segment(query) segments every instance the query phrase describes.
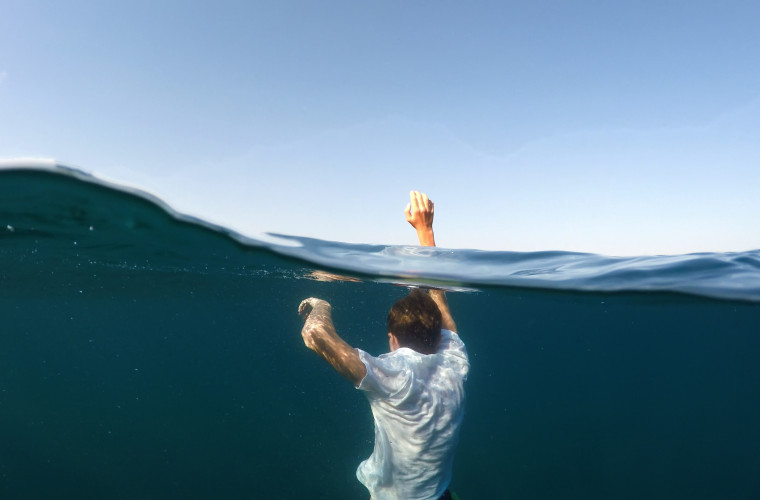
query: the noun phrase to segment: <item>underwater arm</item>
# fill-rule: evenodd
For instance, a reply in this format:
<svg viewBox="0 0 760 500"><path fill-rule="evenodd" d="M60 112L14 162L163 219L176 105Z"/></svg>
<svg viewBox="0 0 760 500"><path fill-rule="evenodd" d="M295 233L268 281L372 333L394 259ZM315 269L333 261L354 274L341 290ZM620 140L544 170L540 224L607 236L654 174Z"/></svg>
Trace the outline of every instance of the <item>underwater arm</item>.
<svg viewBox="0 0 760 500"><path fill-rule="evenodd" d="M405 210L406 219L415 229L421 246L429 246L436 247L435 243L433 227L434 209L434 204L425 194L413 190L410 194L410 201ZM441 290L436 290L430 289L429 293L438 306L442 316L442 328L456 332L457 328L449 309L445 293Z"/></svg>
<svg viewBox="0 0 760 500"><path fill-rule="evenodd" d="M431 289L429 293L431 297L435 302L437 304L442 316L442 328L449 330L453 332L457 332L457 328L449 309L446 297L445 292L441 290Z"/></svg>
<svg viewBox="0 0 760 500"><path fill-rule="evenodd" d="M357 351L337 335L331 317L331 307L329 303L323 300L315 298L307 298L299 306L299 313L305 321L301 332L305 345L329 363L337 372L357 386L366 375L366 368L360 359Z"/></svg>

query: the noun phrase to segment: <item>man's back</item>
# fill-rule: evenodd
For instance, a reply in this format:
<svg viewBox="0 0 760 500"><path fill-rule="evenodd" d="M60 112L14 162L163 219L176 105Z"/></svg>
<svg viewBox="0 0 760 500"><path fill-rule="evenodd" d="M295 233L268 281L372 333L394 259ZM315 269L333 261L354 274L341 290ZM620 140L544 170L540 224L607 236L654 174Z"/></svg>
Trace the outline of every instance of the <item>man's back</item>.
<svg viewBox="0 0 760 500"><path fill-rule="evenodd" d="M357 477L369 490L374 500L399 499L437 499L442 495L450 481L454 454L464 413L464 383L469 367L465 346L457 334L443 329L436 354L425 355L408 348L402 348L375 358L360 350L359 355L367 370L367 374L358 386L368 396L375 422L375 446L373 454L358 467Z"/></svg>

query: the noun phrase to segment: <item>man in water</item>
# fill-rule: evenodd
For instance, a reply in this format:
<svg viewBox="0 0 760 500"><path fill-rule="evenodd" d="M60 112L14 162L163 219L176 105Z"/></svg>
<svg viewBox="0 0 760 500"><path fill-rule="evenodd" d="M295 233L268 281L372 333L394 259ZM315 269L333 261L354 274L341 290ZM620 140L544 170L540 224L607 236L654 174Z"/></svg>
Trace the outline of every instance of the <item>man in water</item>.
<svg viewBox="0 0 760 500"><path fill-rule="evenodd" d="M464 383L469 367L465 346L456 332L457 328L450 313L444 292L435 289L427 293L415 288L410 294L394 303L388 315L387 326L390 352L374 357L347 344L336 332L331 317L331 307L326 301L315 298L306 299L299 305L299 313L304 319L302 334L305 345L321 356L339 373L364 392L369 401L375 422L375 444L373 454L358 467L357 477L368 489L373 500L438 500L451 499L452 495L447 489L451 479L454 455L464 411ZM435 246L433 227L434 205L425 194L413 191L405 211L407 221L415 228L421 246Z"/></svg>

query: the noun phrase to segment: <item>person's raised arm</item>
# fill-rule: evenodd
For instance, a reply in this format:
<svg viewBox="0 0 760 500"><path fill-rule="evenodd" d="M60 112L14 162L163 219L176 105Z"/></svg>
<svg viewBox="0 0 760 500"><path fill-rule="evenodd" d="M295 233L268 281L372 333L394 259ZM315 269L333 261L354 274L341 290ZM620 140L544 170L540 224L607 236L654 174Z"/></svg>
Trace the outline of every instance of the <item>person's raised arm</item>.
<svg viewBox="0 0 760 500"><path fill-rule="evenodd" d="M307 298L300 303L298 312L304 320L304 325L301 332L305 345L323 358L340 374L357 386L366 375L366 368L359 357L358 352L337 335L331 317L331 307L329 303L323 300L315 298Z"/></svg>
<svg viewBox="0 0 760 500"><path fill-rule="evenodd" d="M415 228L421 246L435 246L433 226L434 212L434 203L428 198L426 194L415 191L410 192L410 203L406 206L405 211L406 220ZM442 316L442 328L456 332L457 328L449 309L445 293L444 291L430 289L429 293L438 306Z"/></svg>

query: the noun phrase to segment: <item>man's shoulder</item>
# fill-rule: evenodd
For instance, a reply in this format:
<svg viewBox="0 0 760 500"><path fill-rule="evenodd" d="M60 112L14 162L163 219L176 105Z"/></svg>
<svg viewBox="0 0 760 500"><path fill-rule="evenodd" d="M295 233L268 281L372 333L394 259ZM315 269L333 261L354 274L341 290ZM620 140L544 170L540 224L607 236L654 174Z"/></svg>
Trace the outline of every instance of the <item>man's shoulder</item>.
<svg viewBox="0 0 760 500"><path fill-rule="evenodd" d="M437 353L446 359L446 363L453 367L456 367L456 370L461 372L466 375L469 370L469 361L467 351L464 343L457 333L453 331L442 329L441 340Z"/></svg>
<svg viewBox="0 0 760 500"><path fill-rule="evenodd" d="M442 329L441 332L441 340L440 340L438 352L454 349L457 350L464 350L465 345L458 333L447 329Z"/></svg>
<svg viewBox="0 0 760 500"><path fill-rule="evenodd" d="M395 351L382 354L376 357L358 349L360 359L366 367L366 375L356 388L364 392L385 398L392 394L397 392L414 378L414 372L412 359L414 351L407 348L400 348Z"/></svg>
<svg viewBox="0 0 760 500"><path fill-rule="evenodd" d="M411 361L415 356L420 356L420 354L413 350L405 347L402 347L394 351L385 353L374 356L360 349L357 349L361 360L367 365L375 367L385 371L394 372L402 371Z"/></svg>
<svg viewBox="0 0 760 500"><path fill-rule="evenodd" d="M458 332L455 331L442 328L441 331L441 335L442 339L445 336L459 339L461 342L461 338Z"/></svg>

